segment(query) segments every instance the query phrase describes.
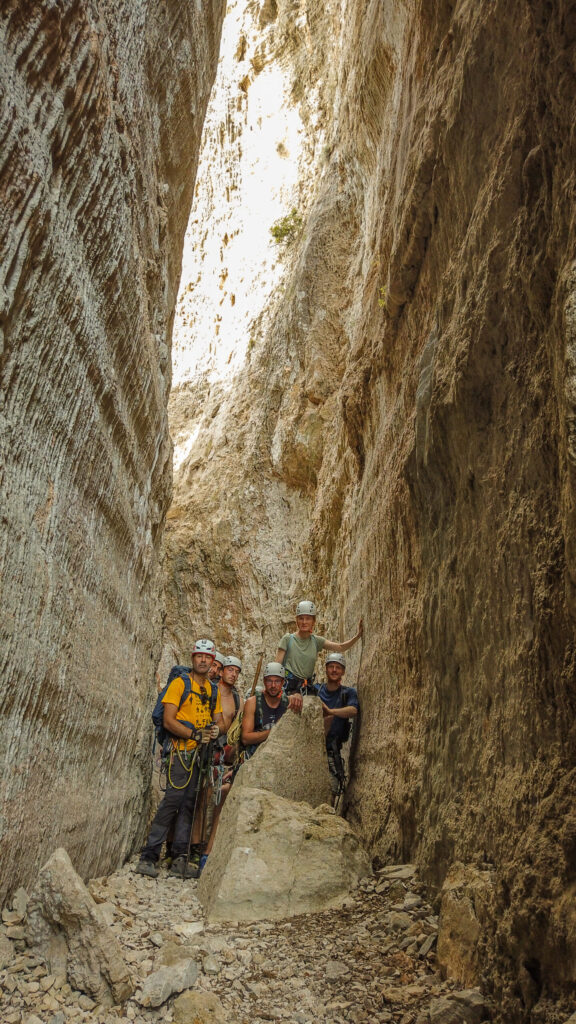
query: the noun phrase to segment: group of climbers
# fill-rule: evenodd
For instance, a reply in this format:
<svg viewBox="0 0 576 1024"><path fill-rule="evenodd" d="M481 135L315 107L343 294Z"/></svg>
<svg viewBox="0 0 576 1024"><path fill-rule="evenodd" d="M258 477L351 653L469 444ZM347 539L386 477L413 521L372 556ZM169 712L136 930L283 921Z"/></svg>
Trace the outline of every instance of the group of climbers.
<svg viewBox="0 0 576 1024"><path fill-rule="evenodd" d="M241 759L250 757L287 710L299 714L306 695L318 696L322 702L329 768L335 797L342 791L344 773L340 749L349 736L350 720L357 715L359 707L356 689L341 685L345 669L344 653L363 636L362 619L356 636L340 644L315 635L316 608L312 601L301 601L296 608L296 633L284 635L280 641L275 661L265 665L262 692L252 693L244 703L237 686L242 667L239 658L221 655L211 640L199 639L193 647L191 668L174 667L165 688L161 690L153 717L163 749L166 772L166 790L153 821L136 870L142 874L157 878L162 845L169 840L171 859L169 874L186 878L199 876L212 848L222 807ZM326 684L315 685L315 664L319 651L326 650ZM204 844L209 805L213 807L210 836ZM233 742L239 732L241 743Z"/></svg>

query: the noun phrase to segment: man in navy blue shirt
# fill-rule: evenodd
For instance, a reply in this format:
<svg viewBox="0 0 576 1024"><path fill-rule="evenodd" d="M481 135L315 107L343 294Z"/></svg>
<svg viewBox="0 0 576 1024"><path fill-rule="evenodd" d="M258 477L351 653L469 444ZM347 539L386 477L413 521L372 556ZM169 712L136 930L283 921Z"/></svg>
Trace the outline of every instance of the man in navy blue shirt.
<svg viewBox="0 0 576 1024"><path fill-rule="evenodd" d="M325 665L327 681L318 688L318 696L322 702L328 759L334 796L338 797L342 791L344 783L344 770L340 749L350 736L351 719L357 717L359 706L356 688L342 686L342 681L345 671L346 663L342 653L330 652L326 659Z"/></svg>

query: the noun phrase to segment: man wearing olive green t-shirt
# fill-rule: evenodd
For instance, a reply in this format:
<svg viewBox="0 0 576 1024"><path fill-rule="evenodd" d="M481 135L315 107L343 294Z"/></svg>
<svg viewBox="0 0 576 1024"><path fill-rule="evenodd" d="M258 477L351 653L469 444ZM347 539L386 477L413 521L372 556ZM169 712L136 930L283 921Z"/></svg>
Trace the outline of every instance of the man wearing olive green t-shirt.
<svg viewBox="0 0 576 1024"><path fill-rule="evenodd" d="M316 694L317 689L314 685L316 659L319 652L323 649L331 652L342 653L352 647L363 635L363 622L360 618L358 633L349 640L339 643L315 635L313 631L316 619L316 607L312 601L301 601L296 608L296 617L297 631L292 634L286 634L281 638L276 655L276 661L284 665L286 673L285 692L289 694L299 692L305 695Z"/></svg>

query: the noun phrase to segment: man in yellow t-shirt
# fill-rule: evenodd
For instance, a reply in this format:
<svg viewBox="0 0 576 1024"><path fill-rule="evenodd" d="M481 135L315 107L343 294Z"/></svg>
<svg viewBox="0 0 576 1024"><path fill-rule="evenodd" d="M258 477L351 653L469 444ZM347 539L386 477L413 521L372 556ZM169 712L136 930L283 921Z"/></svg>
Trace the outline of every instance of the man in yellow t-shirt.
<svg viewBox="0 0 576 1024"><path fill-rule="evenodd" d="M146 843L142 850L136 872L156 878L158 874L157 864L163 843L173 825L172 855L173 859L169 874L181 877L194 877L197 873L187 861L199 775L198 761L199 747L217 738L224 729L221 699L217 686L208 680L208 673L214 659L215 647L211 640L198 640L192 651L191 692L179 706L186 688L184 678L178 677L171 682L162 701L164 706L163 725L172 738L168 767L168 777L165 795L157 811ZM211 699L213 685L216 689L215 699Z"/></svg>

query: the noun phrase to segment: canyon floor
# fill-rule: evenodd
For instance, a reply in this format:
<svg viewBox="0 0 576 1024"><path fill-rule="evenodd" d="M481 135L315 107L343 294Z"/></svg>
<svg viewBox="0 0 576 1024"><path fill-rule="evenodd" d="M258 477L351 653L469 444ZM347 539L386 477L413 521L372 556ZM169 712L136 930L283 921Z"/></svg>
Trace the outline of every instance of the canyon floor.
<svg viewBox="0 0 576 1024"><path fill-rule="evenodd" d="M451 995L451 985L439 979L434 951L438 922L411 865L387 866L361 884L339 909L272 923L263 921L255 925L206 925L196 894L197 881L169 878L164 867L158 880L140 877L129 863L115 874L89 882L90 891L105 913L139 984L132 999L121 1006L105 1009L71 988L64 977L51 976L43 961L28 954L23 942L17 943L14 958L0 973L0 1018L4 1024L93 1024L158 1024L162 1022L225 1021L229 1024L259 1024L266 1021L288 1021L296 1024L360 1022L410 1024L451 1020L457 998L463 1020L480 1021L485 1016L478 991ZM198 977L191 990L197 997L193 1014L186 1009L185 996L172 996L155 1010L140 1005L144 980L164 965L174 965L189 957L198 964ZM209 998L216 994L222 1006Z"/></svg>

